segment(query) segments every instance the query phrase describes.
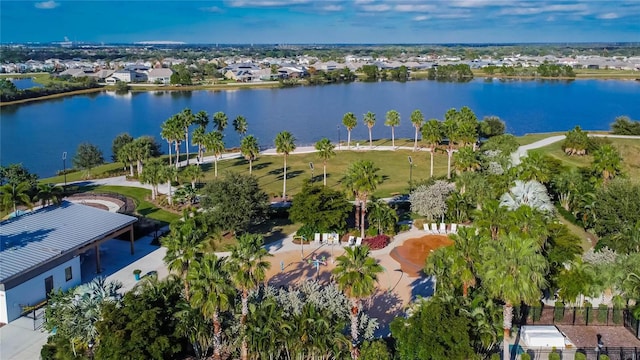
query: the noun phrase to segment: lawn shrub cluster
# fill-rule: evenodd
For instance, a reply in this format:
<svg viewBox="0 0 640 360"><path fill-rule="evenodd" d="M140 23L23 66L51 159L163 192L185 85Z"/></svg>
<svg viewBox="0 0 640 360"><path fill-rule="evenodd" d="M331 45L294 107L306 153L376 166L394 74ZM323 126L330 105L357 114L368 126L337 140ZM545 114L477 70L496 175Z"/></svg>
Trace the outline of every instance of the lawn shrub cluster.
<svg viewBox="0 0 640 360"><path fill-rule="evenodd" d="M390 237L386 235L382 234L383 235L379 235L369 238L367 238L363 239L362 244L364 245L368 245L371 250L378 250L384 248L389 245L390 241Z"/></svg>

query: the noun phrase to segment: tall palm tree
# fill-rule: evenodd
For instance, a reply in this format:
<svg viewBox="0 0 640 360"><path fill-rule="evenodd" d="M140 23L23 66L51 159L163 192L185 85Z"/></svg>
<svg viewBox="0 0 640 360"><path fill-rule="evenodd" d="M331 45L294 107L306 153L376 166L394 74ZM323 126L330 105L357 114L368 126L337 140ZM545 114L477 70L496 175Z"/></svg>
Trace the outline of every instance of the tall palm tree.
<svg viewBox="0 0 640 360"><path fill-rule="evenodd" d="M474 222L478 228L482 232L488 231L488 235L494 240L498 239L499 235L503 234L507 229L509 220L508 209L500 204L497 200L489 200L483 206L482 210L476 210L474 213Z"/></svg>
<svg viewBox="0 0 640 360"><path fill-rule="evenodd" d="M356 199L360 202L360 220L361 236L363 239L365 236L365 220L367 201L368 196L375 191L378 185L382 182L382 178L378 172L380 169L374 165L373 161L367 160L360 160L353 163L348 167L343 183L345 187L346 187L356 195ZM356 217L358 217L359 215L356 211Z"/></svg>
<svg viewBox="0 0 640 360"><path fill-rule="evenodd" d="M241 152L245 159L249 161L249 173L252 174L252 163L257 157L259 153L259 147L257 139L252 135L248 135L242 139L240 148Z"/></svg>
<svg viewBox="0 0 640 360"><path fill-rule="evenodd" d="M357 119L355 115L351 112L347 112L343 117L342 121L343 125L347 128L348 134L348 148L350 149L351 132L357 125Z"/></svg>
<svg viewBox="0 0 640 360"><path fill-rule="evenodd" d="M189 108L184 108L177 116L178 122L180 126L183 130L183 139L185 140L186 160L186 165L189 165L189 127L193 124L195 120L195 116Z"/></svg>
<svg viewBox="0 0 640 360"><path fill-rule="evenodd" d="M225 146L222 133L218 131L213 131L206 134L205 139L205 146L207 150L213 152L214 156L214 176L217 177L218 175L218 167L217 165L219 157L221 156L225 149Z"/></svg>
<svg viewBox="0 0 640 360"><path fill-rule="evenodd" d="M131 142L132 149L131 150L134 156L134 159L136 162L137 171L138 175L141 175L143 168L144 161L148 160L151 156L151 143L147 141L144 137L140 137Z"/></svg>
<svg viewBox="0 0 640 360"><path fill-rule="evenodd" d="M370 148L372 148L372 129L375 124L376 120L375 118L375 114L369 111L364 116L363 120L364 124L368 127L370 144Z"/></svg>
<svg viewBox="0 0 640 360"><path fill-rule="evenodd" d="M187 274L193 262L197 261L201 257L204 252L205 240L207 235L206 230L206 226L203 222L196 218L190 217L186 217L184 222L177 222L172 224L170 233L161 239L161 245L167 248L164 260L170 271L176 272L183 281L185 294L185 298L188 302L191 296L189 282L187 278Z"/></svg>
<svg viewBox="0 0 640 360"><path fill-rule="evenodd" d="M369 246L358 246L353 248L349 247L345 248L345 253L337 258L336 268L332 272L335 276L338 287L340 288L351 301L351 308L350 315L351 321L352 357L357 359L357 345L359 340L358 325L358 315L360 311L360 300L370 296L375 292L375 284L378 278L378 274L383 272L382 266L377 263L375 259L369 256Z"/></svg>
<svg viewBox="0 0 640 360"><path fill-rule="evenodd" d="M159 159L153 159L145 166L141 174L139 179L142 184L147 184L151 185L152 189L152 200L155 200L158 194L158 186L161 182L165 181L164 175L163 162Z"/></svg>
<svg viewBox="0 0 640 360"><path fill-rule="evenodd" d="M455 144L459 141L460 131L460 123L458 120L458 112L454 109L450 109L445 115L445 120L442 125L443 131L448 140L447 151L448 158L447 173L447 179L451 179L451 162L453 153L455 149Z"/></svg>
<svg viewBox="0 0 640 360"><path fill-rule="evenodd" d="M240 115L233 120L233 125L234 129L240 136L242 139L248 130L248 123L245 117L244 117Z"/></svg>
<svg viewBox="0 0 640 360"><path fill-rule="evenodd" d="M436 119L429 119L422 128L422 139L427 142L430 152L430 177L433 177L434 158L434 154L436 147L442 140L443 136L443 132L441 127L441 123Z"/></svg>
<svg viewBox="0 0 640 360"><path fill-rule="evenodd" d="M529 152L526 157L524 157L519 165L515 168L514 168L517 174L517 179L525 181L537 181L544 184L549 183L553 174L553 170L550 165L553 159L539 152Z"/></svg>
<svg viewBox="0 0 640 360"><path fill-rule="evenodd" d="M470 227L461 227L457 234L449 235L454 242L453 246L446 248L451 249L450 253L453 260L451 266L451 272L453 277L458 278L462 286L463 297L467 298L469 289L476 286L478 274L477 263L480 259L482 246L486 242L484 237L477 232L477 229Z"/></svg>
<svg viewBox="0 0 640 360"><path fill-rule="evenodd" d="M17 205L26 205L29 209L33 209L33 205L30 200L28 193L31 189L30 183L25 181L18 184L12 183L5 184L0 187L0 195L2 198L2 207L4 210L13 209L15 215L17 211Z"/></svg>
<svg viewBox="0 0 640 360"><path fill-rule="evenodd" d="M513 306L523 303L533 304L540 300L541 290L547 283L545 277L548 265L546 259L538 251L539 247L535 240L530 238L522 238L512 234L502 237L497 241L488 242L482 251L484 261L480 267L482 286L487 291L489 295L504 302L503 311L503 320L504 340L503 359L509 359L509 338L512 325L513 313Z"/></svg>
<svg viewBox="0 0 640 360"><path fill-rule="evenodd" d="M163 123L163 127L162 132L164 133L163 137L168 141L171 139L174 142L176 154L176 158L175 165L177 169L179 166L180 146L184 137L184 129L181 123L181 117L178 115L174 115Z"/></svg>
<svg viewBox="0 0 640 360"><path fill-rule="evenodd" d="M228 124L228 119L227 115L223 112L220 111L215 113L213 117L213 121L217 131L218 131L222 134L226 128Z"/></svg>
<svg viewBox="0 0 640 360"><path fill-rule="evenodd" d="M202 168L196 165L192 165L187 167L183 169L182 173L190 180L192 188L195 189L196 187L196 182L200 179L202 178L203 174Z"/></svg>
<svg viewBox="0 0 640 360"><path fill-rule="evenodd" d="M394 131L395 127L400 125L400 114L395 110L390 110L386 113L385 126L390 126L392 131L392 148L395 149L395 135Z"/></svg>
<svg viewBox="0 0 640 360"><path fill-rule="evenodd" d="M283 154L284 158L284 164L283 169L284 173L283 180L283 193L282 197L283 201L286 201L286 191L287 169L287 158L290 153L294 151L296 147L295 143L296 139L289 131L283 131L278 133L275 139L275 144L277 153Z"/></svg>
<svg viewBox="0 0 640 360"><path fill-rule="evenodd" d="M134 177L134 171L133 169L136 156L135 150L134 141L132 141L125 144L118 150L117 157L118 161L122 162L125 166L129 166L130 173L130 177ZM171 144L170 144L168 149L171 149ZM171 155L170 157L169 157L171 162ZM171 143L173 142L172 139Z"/></svg>
<svg viewBox="0 0 640 360"><path fill-rule="evenodd" d="M412 112L410 116L410 120L415 129L414 147L412 151L416 151L417 149L418 135L424 123L424 116L420 110L417 109Z"/></svg>
<svg viewBox="0 0 640 360"><path fill-rule="evenodd" d="M622 160L618 151L611 144L604 144L593 153L593 161L592 168L598 173L602 174L602 178L605 184L610 180L621 173L622 167L621 168Z"/></svg>
<svg viewBox="0 0 640 360"><path fill-rule="evenodd" d="M167 186L168 190L167 197L169 205L173 205L172 182L173 180L177 178L177 170L174 166L166 165L168 166L163 166L161 170L161 176L163 180L167 182Z"/></svg>
<svg viewBox="0 0 640 360"><path fill-rule="evenodd" d="M187 279L192 283L191 289L192 295L189 301L193 307L200 309L203 316L210 318L213 324L214 332L213 341L214 355L214 359L221 359L221 351L222 345L221 340L222 328L220 318L220 311L227 311L230 307L233 292L233 288L229 280L229 275L226 271L226 265L224 259L218 259L214 253L207 253L200 259L194 262L188 271Z"/></svg>
<svg viewBox="0 0 640 360"><path fill-rule="evenodd" d="M201 127L197 127L193 132L192 137L192 145L197 146L198 150L197 149L198 153L197 156L199 160L199 163L203 161L204 153L203 149L204 147L206 132L205 128Z"/></svg>
<svg viewBox="0 0 640 360"><path fill-rule="evenodd" d="M378 200L370 203L367 211L368 213L368 219L370 224L375 224L378 230L378 234L388 233L393 235L395 232L395 227L398 220L398 216L396 212L386 201L382 200Z"/></svg>
<svg viewBox="0 0 640 360"><path fill-rule="evenodd" d="M40 201L42 206L46 206L50 204L48 203L55 204L59 204L63 193L63 188L54 184L48 184L40 183L37 187L37 193L34 200Z"/></svg>
<svg viewBox="0 0 640 360"><path fill-rule="evenodd" d="M335 150L334 152L335 147L328 138L324 138L315 143L315 148L318 152L318 156L323 160L323 185L326 186L326 168L327 160L335 156L336 155Z"/></svg>
<svg viewBox="0 0 640 360"><path fill-rule="evenodd" d="M266 272L270 267L270 263L264 259L269 256L271 256L263 246L263 239L261 235L243 234L237 239L237 243L232 249L230 257L229 270L232 280L236 287L241 292L242 308L241 306L242 344L241 355L243 359L247 359L247 342L245 334L246 326L246 320L248 312L248 299L249 291L253 290L259 286L266 278Z"/></svg>
<svg viewBox="0 0 640 360"><path fill-rule="evenodd" d="M169 118L169 119L162 123L161 127L161 131L160 136L161 134L162 139L166 140L168 144L169 165L172 165L172 143L176 140L175 135L175 130L174 130L176 122L173 121L174 117ZM133 176L133 170L131 170L131 176Z"/></svg>
<svg viewBox="0 0 640 360"><path fill-rule="evenodd" d="M461 147L455 155L454 153L454 166L458 174L467 171L473 172L480 169L480 162L476 153L471 146L465 146Z"/></svg>

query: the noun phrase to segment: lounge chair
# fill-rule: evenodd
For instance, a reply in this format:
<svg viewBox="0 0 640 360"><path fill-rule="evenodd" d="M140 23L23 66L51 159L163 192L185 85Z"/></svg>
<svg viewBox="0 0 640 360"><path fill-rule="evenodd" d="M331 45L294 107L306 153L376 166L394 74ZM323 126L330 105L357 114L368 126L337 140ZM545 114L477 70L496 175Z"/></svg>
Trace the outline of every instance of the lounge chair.
<svg viewBox="0 0 640 360"><path fill-rule="evenodd" d="M356 239L355 246L361 246L362 244L362 239L361 237L357 237Z"/></svg>
<svg viewBox="0 0 640 360"><path fill-rule="evenodd" d="M427 233L431 233L431 231L429 227L429 224L425 224L423 225L424 231L426 231Z"/></svg>
<svg viewBox="0 0 640 360"><path fill-rule="evenodd" d="M452 223L451 226L450 233L455 234L457 234L457 225L456 223Z"/></svg>
<svg viewBox="0 0 640 360"><path fill-rule="evenodd" d="M447 233L446 228L446 224L444 223L440 223L439 232L441 234L445 234Z"/></svg>
<svg viewBox="0 0 640 360"><path fill-rule="evenodd" d="M440 233L438 231L437 225L436 223L432 223L431 226L431 232L432 234L436 234Z"/></svg>
<svg viewBox="0 0 640 360"><path fill-rule="evenodd" d="M348 241L348 246L353 246L355 243L355 237L353 236L349 236Z"/></svg>
<svg viewBox="0 0 640 360"><path fill-rule="evenodd" d="M321 234L319 233L315 233L314 236L314 243L320 244L322 239L321 238Z"/></svg>
<svg viewBox="0 0 640 360"><path fill-rule="evenodd" d="M328 233L323 233L322 236L322 243L324 244L328 244L330 243L332 234Z"/></svg>

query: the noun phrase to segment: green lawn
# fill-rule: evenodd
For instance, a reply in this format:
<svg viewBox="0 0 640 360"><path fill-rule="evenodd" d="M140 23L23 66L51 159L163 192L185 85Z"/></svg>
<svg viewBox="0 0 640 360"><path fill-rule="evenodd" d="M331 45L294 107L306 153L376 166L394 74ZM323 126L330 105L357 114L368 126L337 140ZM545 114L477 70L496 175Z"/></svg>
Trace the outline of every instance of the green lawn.
<svg viewBox="0 0 640 360"><path fill-rule="evenodd" d="M564 132L552 132L550 133L541 133L527 134L523 136L516 137L517 142L521 146L530 144L549 137L560 135L564 135L566 133Z"/></svg>

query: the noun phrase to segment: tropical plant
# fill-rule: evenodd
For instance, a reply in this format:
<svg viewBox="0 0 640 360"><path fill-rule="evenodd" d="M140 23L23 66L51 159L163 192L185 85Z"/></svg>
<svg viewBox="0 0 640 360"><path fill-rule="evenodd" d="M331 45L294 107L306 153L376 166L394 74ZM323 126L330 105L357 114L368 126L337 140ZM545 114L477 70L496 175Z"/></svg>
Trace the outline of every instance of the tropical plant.
<svg viewBox="0 0 640 360"><path fill-rule="evenodd" d="M422 128L422 139L427 143L430 153L430 177L433 177L434 158L434 154L437 146L442 140L443 136L443 132L441 124L437 119L431 119L426 122Z"/></svg>
<svg viewBox="0 0 640 360"><path fill-rule="evenodd" d="M375 124L376 120L375 118L375 114L369 111L365 114L364 115L363 119L363 123L368 127L370 144L370 148L372 148L372 129Z"/></svg>
<svg viewBox="0 0 640 360"><path fill-rule="evenodd" d="M213 122L215 127L218 132L223 133L226 128L228 124L228 119L227 115L223 112L219 111L220 112L216 112L213 116Z"/></svg>
<svg viewBox="0 0 640 360"><path fill-rule="evenodd" d="M197 151L197 155L198 163L202 163L204 156L204 151L203 149L206 142L206 129L203 127L198 127L193 131L192 138L192 145L197 146L198 150Z"/></svg>
<svg viewBox="0 0 640 360"><path fill-rule="evenodd" d="M238 242L232 249L230 257L229 269L229 273L233 282L238 290L240 291L242 304L241 309L241 334L242 338L241 353L242 359L247 359L247 351L246 324L248 312L248 302L249 292L257 288L266 278L266 272L270 267L270 263L265 259L269 256L271 256L263 246L263 239L261 235L244 234L237 238Z"/></svg>
<svg viewBox="0 0 640 360"><path fill-rule="evenodd" d="M176 115L177 123L180 128L182 128L183 139L185 140L186 165L189 165L190 156L189 153L189 127L193 124L195 120L195 116L189 108L184 108L180 113ZM175 162L179 163L179 159Z"/></svg>
<svg viewBox="0 0 640 360"><path fill-rule="evenodd" d="M517 237L513 234L500 237L498 241L487 242L485 246L481 251L485 260L480 266L479 272L483 287L489 295L504 302L503 311L504 346L503 355L506 360L509 355L508 340L512 326L513 306L522 303L532 304L540 300L541 290L546 284L545 278L547 267L546 259L538 251L539 247L534 239Z"/></svg>
<svg viewBox="0 0 640 360"><path fill-rule="evenodd" d="M282 201L286 201L286 191L287 169L287 159L288 155L294 151L296 147L295 143L296 139L289 131L283 131L278 133L275 139L276 152L279 154L283 154L284 159L283 172L283 190Z"/></svg>
<svg viewBox="0 0 640 360"><path fill-rule="evenodd" d="M222 154L225 150L225 146L222 133L218 131L213 131L206 134L204 141L205 148L209 151L213 152L214 156L214 176L217 177L218 175L218 160Z"/></svg>
<svg viewBox="0 0 640 360"><path fill-rule="evenodd" d="M640 121L635 121L631 120L628 116L619 116L615 118L615 122L611 125L611 129L613 134L622 135L640 135Z"/></svg>
<svg viewBox="0 0 640 360"><path fill-rule="evenodd" d="M371 296L375 291L375 285L378 274L383 272L382 266L377 263L375 259L369 256L369 248L366 246L351 247L345 248L345 253L336 259L336 267L332 272L336 279L338 286L351 301L351 325L350 329L352 341L352 357L357 359L357 346L359 342L358 319L358 315L361 310L360 305L361 299Z"/></svg>
<svg viewBox="0 0 640 360"><path fill-rule="evenodd" d="M82 169L87 171L87 176L90 177L91 175L91 169L96 166L100 165L104 163L104 158L101 150L96 146L92 144L88 143L80 143L73 158L73 163L76 168Z"/></svg>
<svg viewBox="0 0 640 360"><path fill-rule="evenodd" d="M565 153L570 156L573 155L586 155L589 147L589 139L588 134L581 129L580 126L576 126L573 130L568 131L565 135L565 140L563 141L562 148Z"/></svg>
<svg viewBox="0 0 640 360"><path fill-rule="evenodd" d="M517 179L514 186L510 189L508 193L503 194L500 200L501 206L504 206L513 211L522 206L528 206L533 209L542 212L553 213L555 209L548 194L546 187L537 181L529 181L525 182Z"/></svg>
<svg viewBox="0 0 640 360"><path fill-rule="evenodd" d="M390 110L386 113L385 126L390 126L392 131L392 148L395 149L395 135L394 131L395 127L400 125L400 114L395 110Z"/></svg>
<svg viewBox="0 0 640 360"><path fill-rule="evenodd" d="M111 156L113 161L119 161L118 156L117 156L121 148L125 145L133 141L134 139L132 136L127 133L122 133L118 135L117 135L112 142L112 156Z"/></svg>
<svg viewBox="0 0 640 360"><path fill-rule="evenodd" d="M182 171L182 175L188 178L191 183L191 187L194 189L196 188L196 184L203 176L203 172L202 168L196 165L190 165L192 166L185 167Z"/></svg>
<svg viewBox="0 0 640 360"><path fill-rule="evenodd" d="M384 200L380 200L376 201L372 201L369 205L367 210L369 223L376 225L379 234L387 233L392 235L395 234L395 227L399 219L395 210Z"/></svg>
<svg viewBox="0 0 640 360"><path fill-rule="evenodd" d="M499 117L495 116L485 116L479 126L480 136L486 138L490 138L503 135L505 131L505 123Z"/></svg>
<svg viewBox="0 0 640 360"><path fill-rule="evenodd" d="M187 185L177 188L173 195L175 199L181 203L186 204L190 206L196 203L198 198L198 194L195 188L191 184L187 184Z"/></svg>
<svg viewBox="0 0 640 360"><path fill-rule="evenodd" d="M30 209L34 208L28 193L31 189L31 185L27 182L23 182L18 184L5 184L0 187L0 196L2 196L2 206L3 210L13 209L13 213L17 215L17 205L25 205Z"/></svg>
<svg viewBox="0 0 640 360"><path fill-rule="evenodd" d="M312 227L317 230L316 232L327 232L344 230L347 224L346 220L353 207L353 206L345 197L344 193L328 187L312 185L310 182L305 182L301 191L295 197L289 211L289 219L295 223L301 223Z"/></svg>
<svg viewBox="0 0 640 360"><path fill-rule="evenodd" d="M604 144L593 153L593 162L592 167L596 173L601 174L601 177L605 184L615 177L621 174L622 170L622 159L618 151L611 144Z"/></svg>
<svg viewBox="0 0 640 360"><path fill-rule="evenodd" d="M164 165L160 159L153 159L145 166L141 174L139 179L142 184L147 184L151 185L152 200L156 199L158 195L158 185L164 181L165 181L164 170Z"/></svg>
<svg viewBox="0 0 640 360"><path fill-rule="evenodd" d="M412 124L415 129L414 146L413 151L417 151L418 135L424 123L424 116L420 110L417 109L412 112L410 116L410 120Z"/></svg>
<svg viewBox="0 0 640 360"><path fill-rule="evenodd" d="M423 216L432 221L434 221L445 214L447 210L446 198L455 190L455 184L441 180L437 180L430 186L422 185L418 186L415 190L410 193L409 198L411 205L411 211Z"/></svg>
<svg viewBox="0 0 640 360"><path fill-rule="evenodd" d="M517 167L511 168L515 171L517 179L524 181L536 181L545 184L549 183L556 169L555 169L557 162L549 156L537 151L530 151L527 156L523 158Z"/></svg>
<svg viewBox="0 0 640 360"><path fill-rule="evenodd" d="M248 131L248 123L245 117L244 117L240 115L233 120L233 125L235 132L237 132L242 139Z"/></svg>
<svg viewBox="0 0 640 360"><path fill-rule="evenodd" d="M497 200L490 200L484 204L482 210L476 210L474 214L474 222L475 224L481 232L488 232L488 234L493 240L497 240L499 235L505 233L509 225L509 218L508 209L500 204Z"/></svg>
<svg viewBox="0 0 640 360"><path fill-rule="evenodd" d="M461 172L468 171L473 172L480 169L481 165L479 160L478 155L470 145L462 147L453 155L455 167L459 175Z"/></svg>
<svg viewBox="0 0 640 360"><path fill-rule="evenodd" d="M42 183L38 185L35 200L40 201L42 206L46 206L50 204L59 204L61 200L63 193L63 188L54 184L48 184Z"/></svg>
<svg viewBox="0 0 640 360"><path fill-rule="evenodd" d="M557 276L556 283L559 289L558 294L563 301L579 305L583 303L583 301L578 300L578 297L591 296L595 295L597 287L595 270L593 266L578 259L577 259L567 264L564 264L564 268Z"/></svg>
<svg viewBox="0 0 640 360"><path fill-rule="evenodd" d="M348 148L350 149L351 132L357 125L357 119L355 115L351 112L347 112L343 117L342 121L343 125L347 128L348 134Z"/></svg>
<svg viewBox="0 0 640 360"><path fill-rule="evenodd" d="M323 160L323 185L326 186L326 168L327 160L335 156L335 145L332 144L330 140L326 138L323 138L317 142L316 141L315 148L318 152L318 156Z"/></svg>
<svg viewBox="0 0 640 360"><path fill-rule="evenodd" d="M177 116L175 115L168 119L162 124L161 129L161 137L166 140L169 146L169 165L173 164L172 163L172 159L171 148L173 143L175 143L176 157L175 166L178 167L179 161L179 147L181 142L182 136L182 128L179 126Z"/></svg>
<svg viewBox="0 0 640 360"><path fill-rule="evenodd" d="M379 169L372 161L366 160L360 160L351 164L347 169L345 177L343 179L343 185L355 194L356 199L361 203L360 210L361 214L356 213L356 217L360 216L361 237L365 238L365 219L367 202L368 196L374 192L379 184L383 181L382 177L378 173Z"/></svg>
<svg viewBox="0 0 640 360"><path fill-rule="evenodd" d="M252 135L248 135L241 140L240 151L244 158L249 161L249 174L253 173L252 172L252 162L256 159L259 154L259 147L257 139Z"/></svg>

